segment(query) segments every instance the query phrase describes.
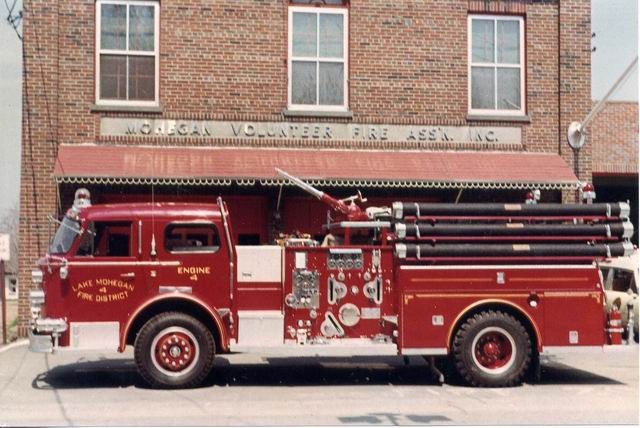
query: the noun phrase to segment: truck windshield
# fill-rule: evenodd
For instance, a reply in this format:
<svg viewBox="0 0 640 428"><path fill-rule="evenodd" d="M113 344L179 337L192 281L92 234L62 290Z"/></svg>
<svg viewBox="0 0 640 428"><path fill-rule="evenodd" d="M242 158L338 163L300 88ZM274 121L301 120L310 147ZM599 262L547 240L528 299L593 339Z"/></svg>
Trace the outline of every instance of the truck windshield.
<svg viewBox="0 0 640 428"><path fill-rule="evenodd" d="M60 254L67 253L71 247L75 238L80 230L80 225L77 221L65 216L60 225L54 237L49 249L49 253L54 254Z"/></svg>

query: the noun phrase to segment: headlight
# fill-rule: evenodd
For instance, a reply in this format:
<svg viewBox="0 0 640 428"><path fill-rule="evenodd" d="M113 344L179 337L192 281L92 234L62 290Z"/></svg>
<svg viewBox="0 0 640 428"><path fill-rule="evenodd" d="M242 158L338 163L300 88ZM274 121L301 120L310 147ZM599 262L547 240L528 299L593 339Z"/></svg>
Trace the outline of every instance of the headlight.
<svg viewBox="0 0 640 428"><path fill-rule="evenodd" d="M43 280L43 273L40 269L36 269L31 272L32 279L32 283L36 285L38 285L42 284Z"/></svg>
<svg viewBox="0 0 640 428"><path fill-rule="evenodd" d="M45 295L43 290L30 290L29 293L29 301L31 306L40 306L44 304L45 300Z"/></svg>

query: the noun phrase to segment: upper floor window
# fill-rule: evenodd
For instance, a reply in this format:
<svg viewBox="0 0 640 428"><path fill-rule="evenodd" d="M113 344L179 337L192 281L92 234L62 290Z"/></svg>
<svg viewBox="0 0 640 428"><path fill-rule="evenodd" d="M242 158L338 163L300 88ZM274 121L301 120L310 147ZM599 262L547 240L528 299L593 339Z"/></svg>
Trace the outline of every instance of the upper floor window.
<svg viewBox="0 0 640 428"><path fill-rule="evenodd" d="M154 106L158 104L159 58L159 4L155 1L98 0L96 4L97 35L96 40L96 94L98 104L135 105Z"/></svg>
<svg viewBox="0 0 640 428"><path fill-rule="evenodd" d="M525 115L524 103L525 94L524 73L524 21L522 17L502 16L470 15L469 23L469 113L477 114Z"/></svg>
<svg viewBox="0 0 640 428"><path fill-rule="evenodd" d="M326 111L347 110L348 102L347 78L348 74L348 35L347 8L290 6L289 11L289 85L288 89L289 109ZM292 3L318 5L317 1L300 1L292 1ZM342 5L343 1L324 1L319 4Z"/></svg>

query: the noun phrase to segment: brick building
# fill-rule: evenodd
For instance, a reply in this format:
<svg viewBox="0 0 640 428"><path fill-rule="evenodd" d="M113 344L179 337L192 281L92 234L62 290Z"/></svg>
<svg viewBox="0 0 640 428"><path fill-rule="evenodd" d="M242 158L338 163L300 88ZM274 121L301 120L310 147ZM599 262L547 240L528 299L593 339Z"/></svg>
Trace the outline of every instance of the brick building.
<svg viewBox="0 0 640 428"><path fill-rule="evenodd" d="M639 129L638 102L629 102L613 101L606 103L604 108L596 115L590 126L589 135L589 140L593 146L593 180L597 195L597 200L602 202L621 201L629 200L631 207L631 220L638 229L638 142ZM637 229L633 239L634 243L638 246L638 235Z"/></svg>
<svg viewBox="0 0 640 428"><path fill-rule="evenodd" d="M572 199L577 180L591 180L591 157L589 144L575 156L564 140L569 122L583 119L590 109L590 0L243 0L211 1L120 0L24 1L24 33L25 65L21 210L20 282L27 285L34 259L46 252L50 229L46 216L64 213L77 186L89 187L95 202L168 200L212 201L221 194L229 203L239 244L270 242L276 233L302 230L321 235L327 210L292 186L281 186L273 167L285 169L336 195L347 196L360 188L374 205L404 198L427 201L522 201L527 190L541 188L543 200ZM21 333L25 333L29 312L25 293L20 294Z"/></svg>

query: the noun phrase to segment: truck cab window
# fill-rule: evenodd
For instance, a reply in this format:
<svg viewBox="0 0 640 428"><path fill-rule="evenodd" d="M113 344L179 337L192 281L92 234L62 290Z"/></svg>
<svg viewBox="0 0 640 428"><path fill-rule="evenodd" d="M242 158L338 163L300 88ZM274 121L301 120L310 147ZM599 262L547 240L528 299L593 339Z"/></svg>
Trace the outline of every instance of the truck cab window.
<svg viewBox="0 0 640 428"><path fill-rule="evenodd" d="M216 226L212 224L183 224L176 223L168 225L165 229L164 238L164 246L166 251L172 253L189 253L214 252L218 251L220 244L219 235Z"/></svg>
<svg viewBox="0 0 640 428"><path fill-rule="evenodd" d="M81 256L112 257L128 257L132 254L130 248L131 242L131 222L92 222L85 231L82 236L76 255Z"/></svg>

